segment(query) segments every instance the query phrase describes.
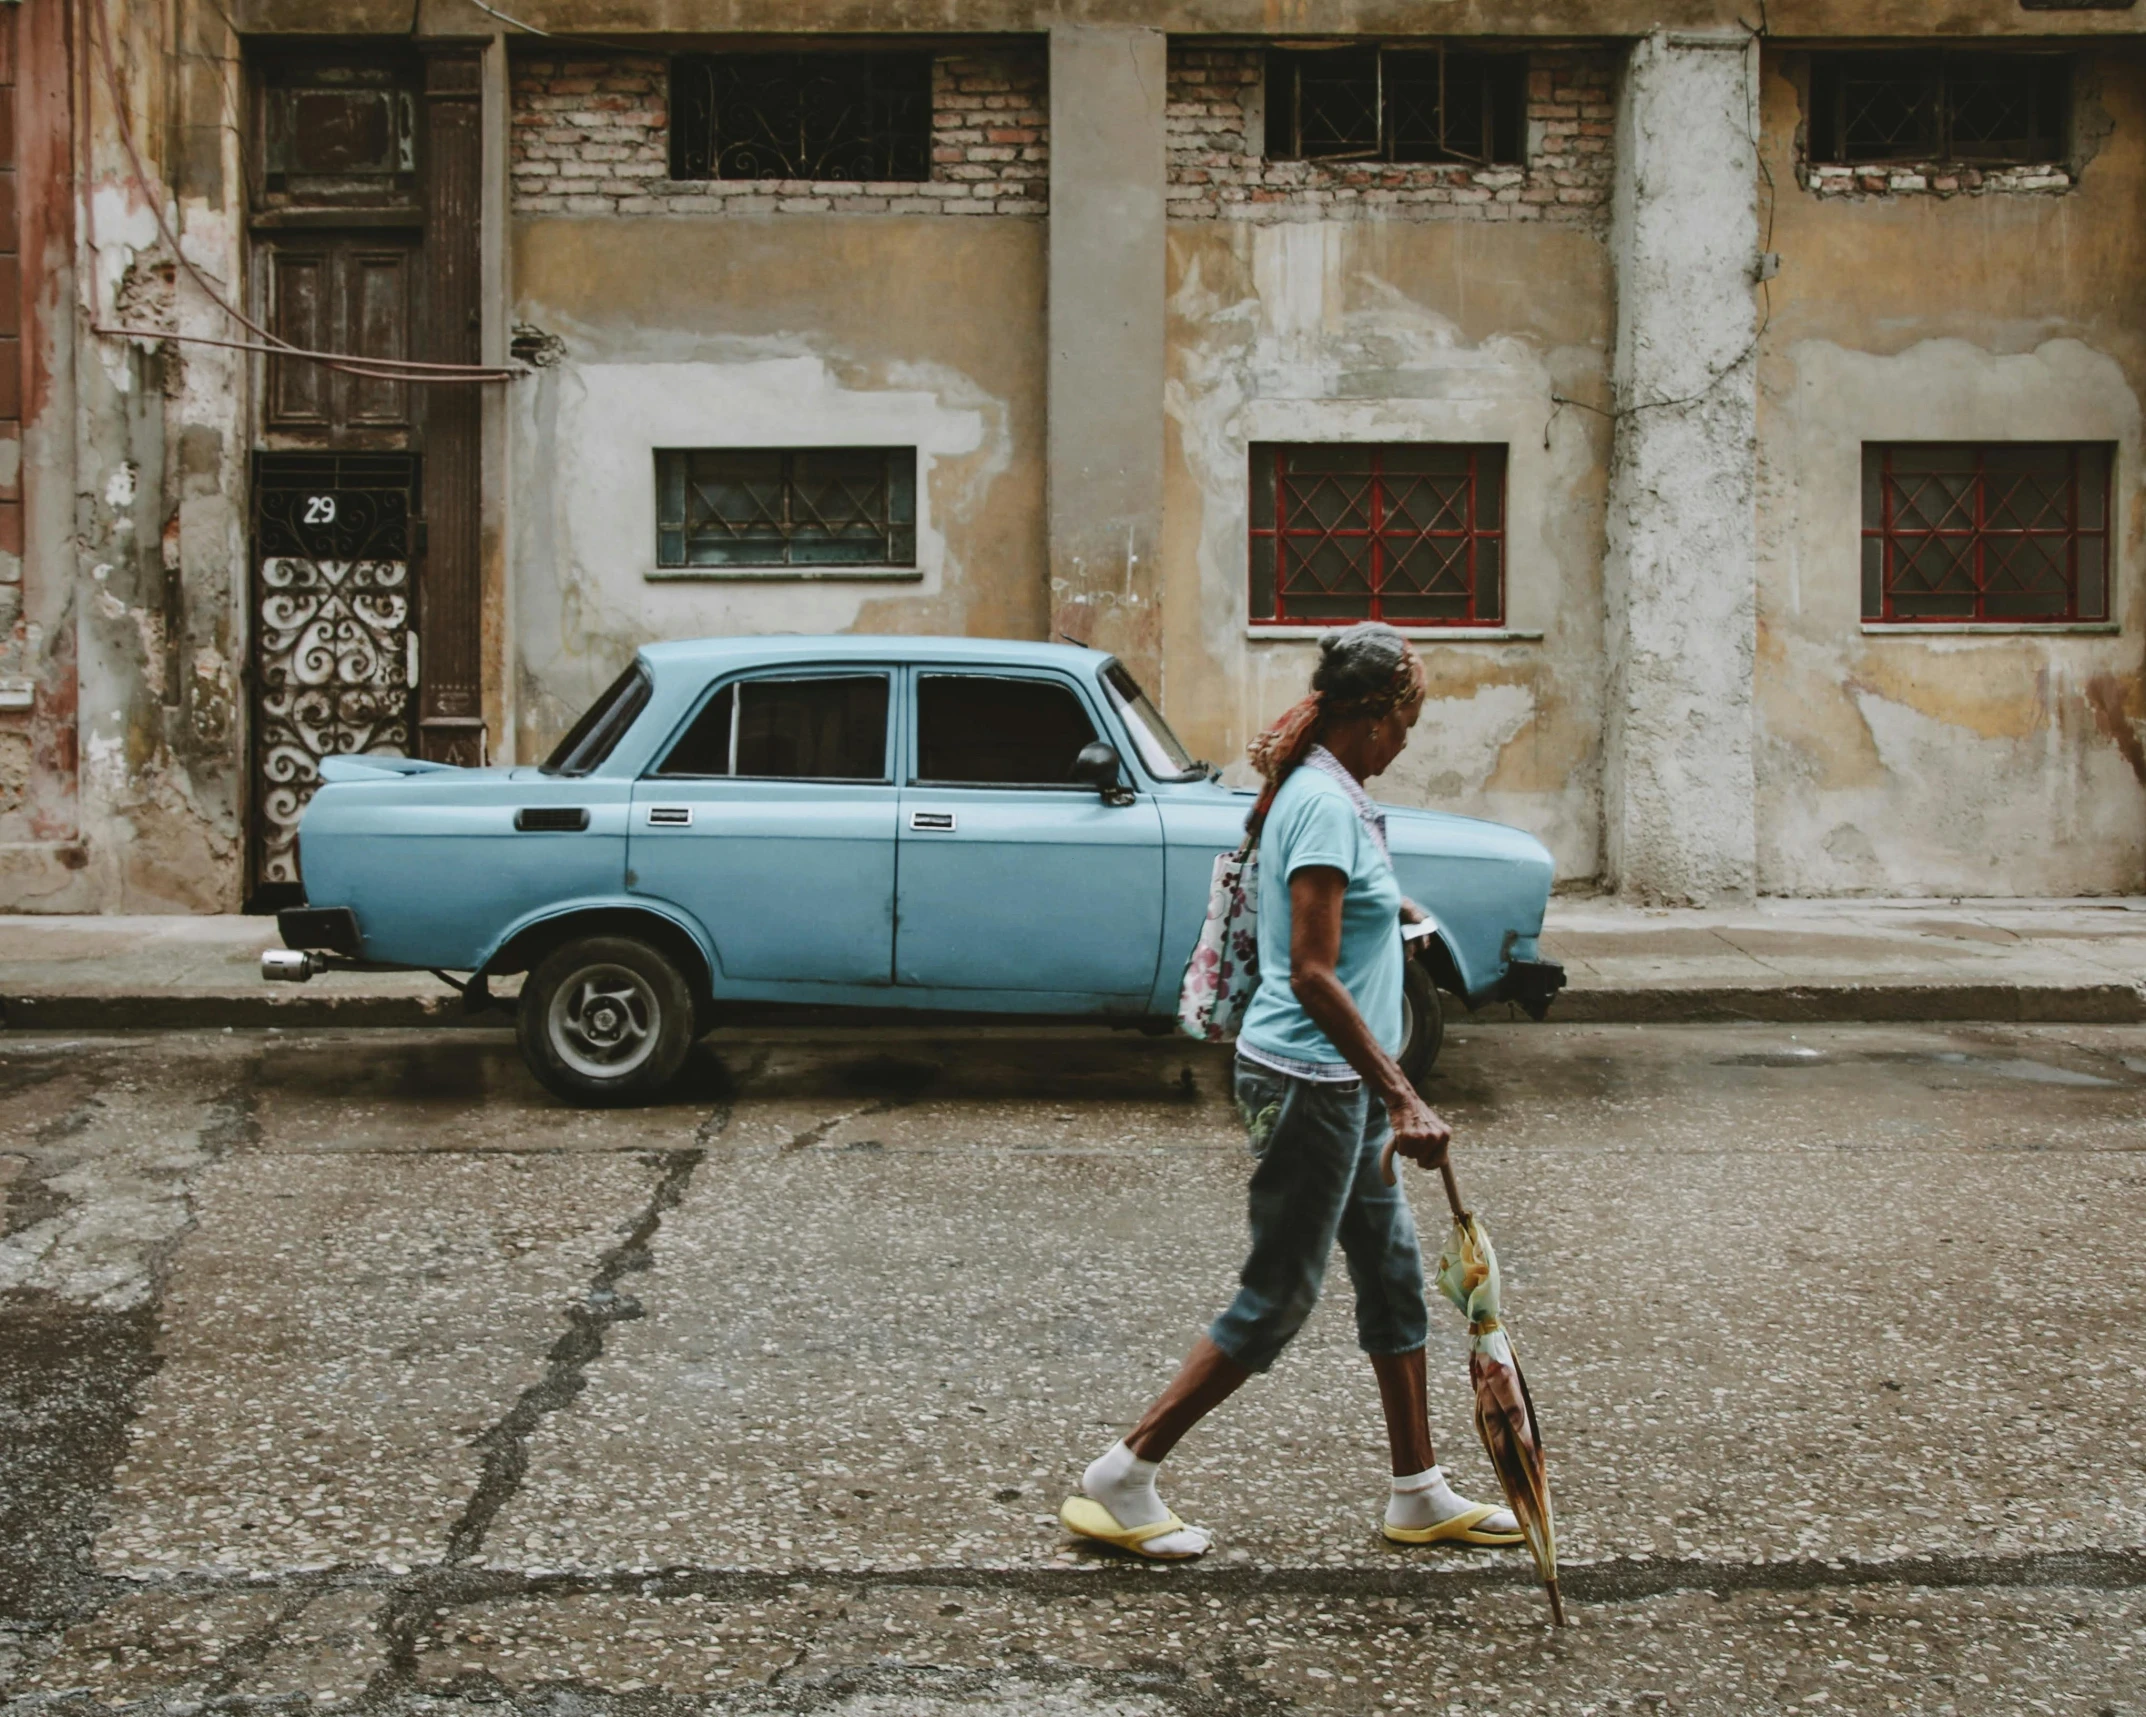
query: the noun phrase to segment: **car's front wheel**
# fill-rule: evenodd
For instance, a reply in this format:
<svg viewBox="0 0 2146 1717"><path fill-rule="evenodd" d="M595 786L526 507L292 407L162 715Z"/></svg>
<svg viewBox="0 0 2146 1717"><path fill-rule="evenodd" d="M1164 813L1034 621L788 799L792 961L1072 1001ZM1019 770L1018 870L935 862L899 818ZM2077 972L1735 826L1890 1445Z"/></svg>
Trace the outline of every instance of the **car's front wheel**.
<svg viewBox="0 0 2146 1717"><path fill-rule="evenodd" d="M522 991L516 1031L524 1060L541 1083L568 1102L584 1105L620 1105L650 1100L678 1073L696 1035L692 994L686 980L664 954L636 937L586 936L565 943L537 963Z"/></svg>
<svg viewBox="0 0 2146 1717"><path fill-rule="evenodd" d="M1420 1089L1436 1061L1443 1041L1443 1017L1437 988L1425 961L1412 957L1404 962L1403 1044L1397 1061L1410 1083Z"/></svg>

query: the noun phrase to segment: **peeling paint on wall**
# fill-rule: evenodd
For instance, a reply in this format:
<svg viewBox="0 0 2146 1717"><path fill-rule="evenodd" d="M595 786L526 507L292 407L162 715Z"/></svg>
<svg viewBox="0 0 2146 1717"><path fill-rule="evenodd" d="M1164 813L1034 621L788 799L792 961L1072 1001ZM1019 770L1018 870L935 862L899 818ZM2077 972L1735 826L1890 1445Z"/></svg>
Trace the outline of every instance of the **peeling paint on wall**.
<svg viewBox="0 0 2146 1717"><path fill-rule="evenodd" d="M1248 449L1255 442L1497 441L1509 448L1507 628L1533 636L1498 642L1425 639L1432 694L1410 750L1380 786L1382 797L1515 822L1546 840L1568 881L1599 873L1600 472L1607 452L1599 418L1559 410L1554 396L1601 393L1608 332L1607 258L1599 240L1581 231L1351 221L1289 224L1181 223L1171 227L1167 407L1171 432L1166 542L1167 651L1161 701L1190 744L1245 781L1244 742L1305 689L1315 645L1247 634Z"/></svg>
<svg viewBox="0 0 2146 1717"><path fill-rule="evenodd" d="M2076 340L2049 340L2025 352L2000 352L1950 336L1881 354L1809 337L1788 342L1767 366L1767 432L1761 437L1764 642L1757 668L1761 741L1758 780L1762 888L1775 893L2091 894L2137 889L2146 867L2146 795L2131 759L2139 739L2121 712L2137 703L2138 630L2146 621L2140 541L2141 408L2132 372L2114 356ZM1860 617L1861 454L1866 440L2112 440L2117 448L2115 595L2122 631L1866 632Z"/></svg>
<svg viewBox="0 0 2146 1717"><path fill-rule="evenodd" d="M515 492L531 499L518 516L514 566L520 717L516 756L537 757L643 643L663 638L773 632L943 632L1041 636L1043 598L1041 492L1041 235L1033 223L963 223L957 237L929 219L870 223L798 215L691 227L612 221L535 220L522 225L519 319L560 340L562 355L516 393ZM918 450L917 564L909 576L817 579L679 576L656 567L654 449L661 447L888 445ZM696 246L715 264L695 271Z"/></svg>

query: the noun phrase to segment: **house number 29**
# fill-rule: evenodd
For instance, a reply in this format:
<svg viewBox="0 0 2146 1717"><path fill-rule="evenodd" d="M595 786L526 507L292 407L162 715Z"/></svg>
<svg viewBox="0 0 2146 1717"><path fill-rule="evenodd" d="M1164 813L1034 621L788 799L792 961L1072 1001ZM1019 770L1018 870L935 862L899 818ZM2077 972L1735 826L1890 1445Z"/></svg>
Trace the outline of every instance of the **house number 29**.
<svg viewBox="0 0 2146 1717"><path fill-rule="evenodd" d="M331 495L315 495L306 498L303 514L303 523L310 525L322 525L334 522L337 512L335 498Z"/></svg>

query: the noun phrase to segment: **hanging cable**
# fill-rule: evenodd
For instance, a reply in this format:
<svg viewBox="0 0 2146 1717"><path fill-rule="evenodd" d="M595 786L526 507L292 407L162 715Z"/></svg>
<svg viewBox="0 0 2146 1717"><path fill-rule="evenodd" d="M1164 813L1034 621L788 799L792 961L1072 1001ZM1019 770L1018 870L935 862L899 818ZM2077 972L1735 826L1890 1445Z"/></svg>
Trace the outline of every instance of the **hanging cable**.
<svg viewBox="0 0 2146 1717"><path fill-rule="evenodd" d="M224 346L234 349L264 351L277 357L321 364L330 369L362 377L421 383L487 384L511 380L529 372L516 367L461 364L321 352L297 347L250 318L228 301L185 253L166 218L161 195L151 181L134 140L127 101L111 46L104 0L92 0L87 10L115 113L115 123L135 187L147 203L159 234L179 265L216 307L264 343L258 346L160 331L128 330L121 336ZM119 330L95 327L98 334L120 334Z"/></svg>
<svg viewBox="0 0 2146 1717"><path fill-rule="evenodd" d="M472 0L478 9L500 21L511 25L520 30L539 37L549 38L553 36L552 32L527 23L502 11L487 3L487 0Z"/></svg>
<svg viewBox="0 0 2146 1717"><path fill-rule="evenodd" d="M475 379L511 379L525 372L518 370L499 370L481 378L458 375L411 376L404 373L397 360L352 359L350 355L296 347L283 342L272 346L261 342L222 339L203 335L176 333L160 329L93 324L91 331L99 336L194 344L321 363L342 372L377 379L412 381L455 381Z"/></svg>

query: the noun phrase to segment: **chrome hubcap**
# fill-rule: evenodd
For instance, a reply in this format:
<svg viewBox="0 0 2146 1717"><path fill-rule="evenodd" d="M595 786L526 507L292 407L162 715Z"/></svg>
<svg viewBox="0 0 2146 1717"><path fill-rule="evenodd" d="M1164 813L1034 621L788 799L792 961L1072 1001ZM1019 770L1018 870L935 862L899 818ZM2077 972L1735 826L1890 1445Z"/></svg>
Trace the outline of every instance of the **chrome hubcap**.
<svg viewBox="0 0 2146 1717"><path fill-rule="evenodd" d="M603 964L580 969L558 988L552 999L547 1021L553 1049L567 1066L589 1078L617 1079L633 1071L654 1051L660 1026L660 1005L651 987L640 975L620 965Z"/></svg>

